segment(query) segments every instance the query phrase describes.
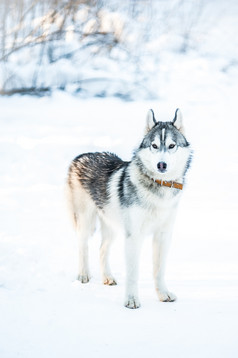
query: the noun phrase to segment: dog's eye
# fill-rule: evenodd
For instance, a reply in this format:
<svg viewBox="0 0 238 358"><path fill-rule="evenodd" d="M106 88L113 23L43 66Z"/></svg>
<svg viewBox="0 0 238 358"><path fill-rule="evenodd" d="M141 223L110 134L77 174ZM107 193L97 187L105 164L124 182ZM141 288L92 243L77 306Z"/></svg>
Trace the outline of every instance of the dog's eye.
<svg viewBox="0 0 238 358"><path fill-rule="evenodd" d="M158 149L158 146L154 143L153 142L152 146L154 149Z"/></svg>
<svg viewBox="0 0 238 358"><path fill-rule="evenodd" d="M170 144L169 147L169 149L173 149L175 146L175 144Z"/></svg>

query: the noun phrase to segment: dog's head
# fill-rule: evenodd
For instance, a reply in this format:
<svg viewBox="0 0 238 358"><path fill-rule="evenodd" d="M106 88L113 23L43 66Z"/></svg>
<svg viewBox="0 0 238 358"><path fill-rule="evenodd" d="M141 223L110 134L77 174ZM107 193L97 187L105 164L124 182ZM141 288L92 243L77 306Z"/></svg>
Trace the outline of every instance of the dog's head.
<svg viewBox="0 0 238 358"><path fill-rule="evenodd" d="M191 156L191 151L190 146L186 138L185 138L183 122L181 111L177 108L173 121L164 122L156 121L153 110L149 110L146 119L146 133L137 153L138 157L150 176L155 179L172 180L176 180L179 178L183 177L189 164Z"/></svg>

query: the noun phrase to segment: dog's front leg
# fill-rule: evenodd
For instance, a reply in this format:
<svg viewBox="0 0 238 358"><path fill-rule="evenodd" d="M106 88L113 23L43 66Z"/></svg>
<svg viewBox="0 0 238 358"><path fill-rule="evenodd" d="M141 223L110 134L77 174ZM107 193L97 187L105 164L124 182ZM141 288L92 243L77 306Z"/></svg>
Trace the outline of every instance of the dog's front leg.
<svg viewBox="0 0 238 358"><path fill-rule="evenodd" d="M165 302L172 302L176 300L176 295L171 292L169 292L166 286L164 277L165 271L166 259L171 239L171 232L161 232L154 235L153 242L153 269L155 285L156 290L160 301Z"/></svg>
<svg viewBox="0 0 238 358"><path fill-rule="evenodd" d="M126 290L125 307L132 309L140 308L140 304L138 296L138 287L139 265L139 259L142 239L138 236L130 236L132 235L126 237L125 247L126 255Z"/></svg>

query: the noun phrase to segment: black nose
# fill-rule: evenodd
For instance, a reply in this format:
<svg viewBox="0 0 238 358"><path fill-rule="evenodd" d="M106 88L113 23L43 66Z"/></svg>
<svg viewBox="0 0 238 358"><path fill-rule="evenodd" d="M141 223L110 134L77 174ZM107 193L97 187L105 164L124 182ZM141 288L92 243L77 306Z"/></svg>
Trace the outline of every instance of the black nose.
<svg viewBox="0 0 238 358"><path fill-rule="evenodd" d="M159 162L157 165L159 171L161 172L165 172L167 167L167 164L164 162Z"/></svg>

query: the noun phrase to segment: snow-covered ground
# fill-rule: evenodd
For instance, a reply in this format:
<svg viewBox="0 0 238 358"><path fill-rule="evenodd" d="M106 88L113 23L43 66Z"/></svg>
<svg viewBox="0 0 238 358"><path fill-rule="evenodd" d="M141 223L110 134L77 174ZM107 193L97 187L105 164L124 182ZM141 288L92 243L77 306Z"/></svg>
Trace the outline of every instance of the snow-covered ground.
<svg viewBox="0 0 238 358"><path fill-rule="evenodd" d="M238 177L237 124L235 99L238 88L234 76L213 75L211 68L204 74L203 64L199 64L203 72L192 72L193 77L186 76L181 65L178 77L165 88L160 101L154 102L124 102L114 99L101 99L81 100L59 92L48 98L14 97L0 99L1 116L0 149L1 153L0 182L1 206L0 249L0 358L103 357L179 357L183 358L198 357L235 357L238 353L238 311L237 302L238 296L237 187ZM146 112L150 107L154 108L158 119L171 120L177 106L183 111L188 138L194 147L194 162L188 178L188 184L181 203L168 262L167 279L169 288L177 294L179 300L174 303L159 303L153 287L151 260L151 242L149 238L145 242L141 261L140 292L142 307L137 310L129 310L123 307L125 271L123 253L123 238L118 238L112 251L111 265L118 282L118 286L108 287L102 285L99 270L98 249L100 242L100 234L98 229L90 242L90 261L93 278L89 284L83 285L75 280L77 272L77 241L67 216L64 203L63 188L69 162L79 153L87 151L106 150L115 152L127 161L142 137Z"/></svg>

